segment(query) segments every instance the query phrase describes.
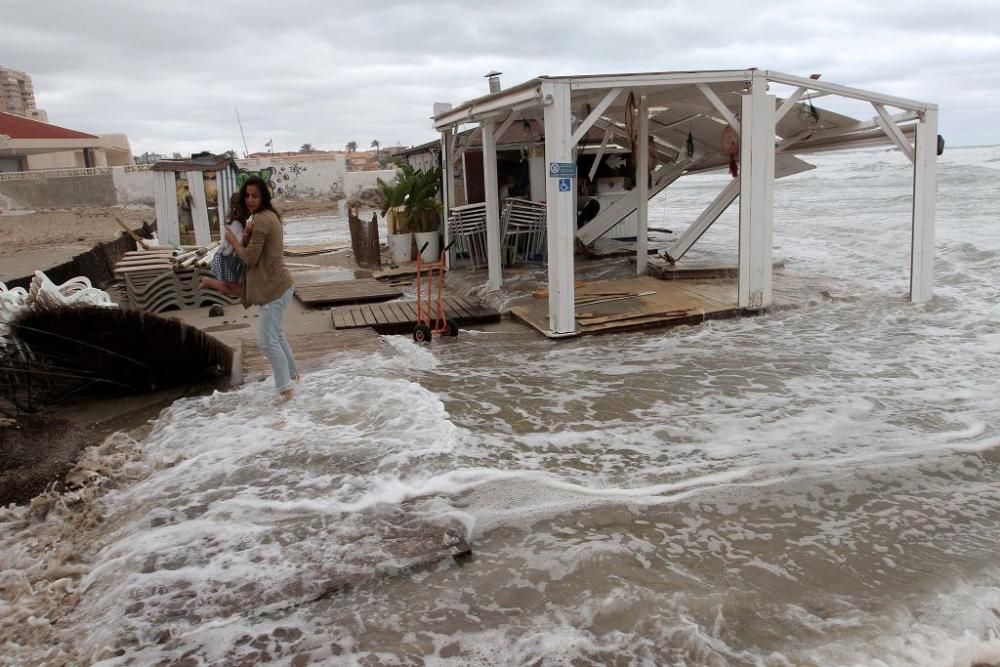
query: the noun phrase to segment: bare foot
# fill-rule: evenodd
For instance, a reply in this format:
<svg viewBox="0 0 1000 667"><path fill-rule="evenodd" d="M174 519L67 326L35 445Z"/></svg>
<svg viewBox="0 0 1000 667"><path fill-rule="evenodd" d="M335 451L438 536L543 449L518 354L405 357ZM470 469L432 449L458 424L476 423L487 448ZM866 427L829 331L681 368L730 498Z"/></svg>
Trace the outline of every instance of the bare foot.
<svg viewBox="0 0 1000 667"><path fill-rule="evenodd" d="M283 401L290 401L293 397L294 392L292 388L289 388L279 393Z"/></svg>

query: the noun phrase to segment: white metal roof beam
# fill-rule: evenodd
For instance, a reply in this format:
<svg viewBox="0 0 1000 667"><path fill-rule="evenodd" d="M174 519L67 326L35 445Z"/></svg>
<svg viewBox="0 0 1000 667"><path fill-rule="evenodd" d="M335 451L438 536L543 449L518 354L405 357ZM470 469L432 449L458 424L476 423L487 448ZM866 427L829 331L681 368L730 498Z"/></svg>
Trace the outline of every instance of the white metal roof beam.
<svg viewBox="0 0 1000 667"><path fill-rule="evenodd" d="M709 101L722 115L733 129L739 134L740 132L740 124L736 117L720 99L711 88L706 85L698 83L697 87Z"/></svg>
<svg viewBox="0 0 1000 667"><path fill-rule="evenodd" d="M598 152L594 160L587 179L592 182L602 159L608 143L613 133L610 129L606 128L604 136Z"/></svg>
<svg viewBox="0 0 1000 667"><path fill-rule="evenodd" d="M902 109L919 111L938 108L934 105L904 98L886 95L851 87L820 81L779 72L768 71L764 73L769 81L796 86L805 86L813 90L827 92L845 97L896 107Z"/></svg>
<svg viewBox="0 0 1000 667"><path fill-rule="evenodd" d="M626 87L633 88L708 83L743 82L750 79L752 70L728 70L713 72L681 72L642 74L625 74L576 78L572 77L553 77L553 80L563 80L569 82L572 91Z"/></svg>
<svg viewBox="0 0 1000 667"><path fill-rule="evenodd" d="M873 106L877 112L879 117L874 120L879 124L883 130L893 141L912 163L914 162L914 152L912 147L903 135L896 123L888 113L883 105L873 102Z"/></svg>
<svg viewBox="0 0 1000 667"><path fill-rule="evenodd" d="M814 130L806 130L796 135L782 140L783 141L776 142L776 154L787 150L796 144L810 137L814 134Z"/></svg>
<svg viewBox="0 0 1000 667"><path fill-rule="evenodd" d="M695 113L686 117L670 123L663 123L651 118L651 122L656 124L658 126L650 131L654 135L683 124L702 116L703 114L699 113Z"/></svg>
<svg viewBox="0 0 1000 667"><path fill-rule="evenodd" d="M775 122L778 123L793 107L797 103L804 93L808 91L808 87L799 87L794 93L785 100L776 112Z"/></svg>
<svg viewBox="0 0 1000 667"><path fill-rule="evenodd" d="M466 144L458 146L453 155L452 160L452 164L456 164L461 159L471 142L475 140L482 131L482 126L478 126L467 135L468 137ZM459 142L457 138L455 142Z"/></svg>
<svg viewBox="0 0 1000 667"><path fill-rule="evenodd" d="M532 86L521 90L513 90L505 94L484 98L479 102L464 104L451 112L447 112L434 120L434 128L439 130L449 125L464 122L472 122L493 112L501 112L505 110L511 110L520 105L531 102L530 106L537 104L540 99L540 91L538 86Z"/></svg>
<svg viewBox="0 0 1000 667"><path fill-rule="evenodd" d="M613 102L615 102L622 92L623 88L620 87L610 90L573 133L570 139L570 144L575 146L585 136L587 132L602 115Z"/></svg>
<svg viewBox="0 0 1000 667"><path fill-rule="evenodd" d="M499 142L504 133L510 128L514 121L520 117L521 113L520 111L512 111L503 122L495 131L494 136L495 141Z"/></svg>
<svg viewBox="0 0 1000 667"><path fill-rule="evenodd" d="M880 127L877 120L873 119L869 121L861 121L843 127L817 131L808 139L813 140L821 140L830 139L865 131L875 129ZM890 116L894 123L902 123L918 119L920 115L916 112L909 111Z"/></svg>

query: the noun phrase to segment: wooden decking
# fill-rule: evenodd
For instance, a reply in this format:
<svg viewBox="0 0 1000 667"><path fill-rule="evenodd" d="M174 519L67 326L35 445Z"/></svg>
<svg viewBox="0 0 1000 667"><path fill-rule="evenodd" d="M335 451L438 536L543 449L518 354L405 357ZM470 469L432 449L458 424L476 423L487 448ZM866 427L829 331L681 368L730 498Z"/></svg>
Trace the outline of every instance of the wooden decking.
<svg viewBox="0 0 1000 667"><path fill-rule="evenodd" d="M362 280L336 281L299 284L295 286L295 296L306 305L312 307L350 303L360 303L374 301L384 301L402 296L402 292L395 288L373 279L363 279Z"/></svg>
<svg viewBox="0 0 1000 667"><path fill-rule="evenodd" d="M300 371L308 371L322 368L327 359L333 354L347 350L365 352L376 352L383 343L378 335L372 329L358 329L347 331L329 331L288 336L289 343ZM256 341L247 339L242 341L242 381L257 379L268 376L271 372L270 364L260 351Z"/></svg>
<svg viewBox="0 0 1000 667"><path fill-rule="evenodd" d="M696 262L684 262L677 264L672 264L662 257L650 257L648 261L648 270L649 274L662 280L676 280L721 279L736 279L738 275L738 267L714 263ZM773 270L784 269L785 265L783 261L775 261L772 266Z"/></svg>
<svg viewBox="0 0 1000 667"><path fill-rule="evenodd" d="M634 329L701 323L705 320L739 316L744 312L737 304L737 284L730 280L662 280L645 276L628 279L587 282L576 288L577 335L617 332ZM773 277L773 308L781 308L800 304L821 293L821 284L776 271ZM549 333L548 299L525 299L510 310L512 316L543 333Z"/></svg>
<svg viewBox="0 0 1000 667"><path fill-rule="evenodd" d="M335 308L331 310L334 329L339 330L369 327L380 334L398 334L412 331L417 321L416 301L393 301L391 302ZM499 321L501 315L498 311L484 306L474 300L461 297L443 298L446 317L461 325L475 324Z"/></svg>

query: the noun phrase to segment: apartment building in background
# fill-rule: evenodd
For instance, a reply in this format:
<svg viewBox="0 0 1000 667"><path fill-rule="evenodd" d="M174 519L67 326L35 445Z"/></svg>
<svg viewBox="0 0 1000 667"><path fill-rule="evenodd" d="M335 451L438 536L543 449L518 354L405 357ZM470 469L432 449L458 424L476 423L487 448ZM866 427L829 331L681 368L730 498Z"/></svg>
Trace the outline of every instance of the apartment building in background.
<svg viewBox="0 0 1000 667"><path fill-rule="evenodd" d="M30 76L23 72L0 66L0 112L17 115L47 123L47 115L44 111L37 108L32 80Z"/></svg>

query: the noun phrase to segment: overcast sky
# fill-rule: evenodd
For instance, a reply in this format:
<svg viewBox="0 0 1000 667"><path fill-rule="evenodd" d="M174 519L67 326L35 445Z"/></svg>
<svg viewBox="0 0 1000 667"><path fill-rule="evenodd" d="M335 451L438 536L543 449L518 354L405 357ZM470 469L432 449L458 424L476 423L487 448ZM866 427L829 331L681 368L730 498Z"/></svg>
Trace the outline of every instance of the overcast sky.
<svg viewBox="0 0 1000 667"><path fill-rule="evenodd" d="M250 152L261 151L272 137L275 151L295 150L307 142L320 149L341 149L352 139L365 149L373 141L413 145L436 138L429 121L434 101L457 103L487 93L486 72L500 69L505 87L541 75L760 67L801 75L820 72L825 80L939 104L941 132L951 145L1000 143L1000 0L929 0L808 2L800 0L519 1L398 2L167 0L160 2L49 0L0 0L0 64L32 75L38 101L52 123L87 132L125 132L135 153L243 149L233 105L239 108Z"/></svg>

